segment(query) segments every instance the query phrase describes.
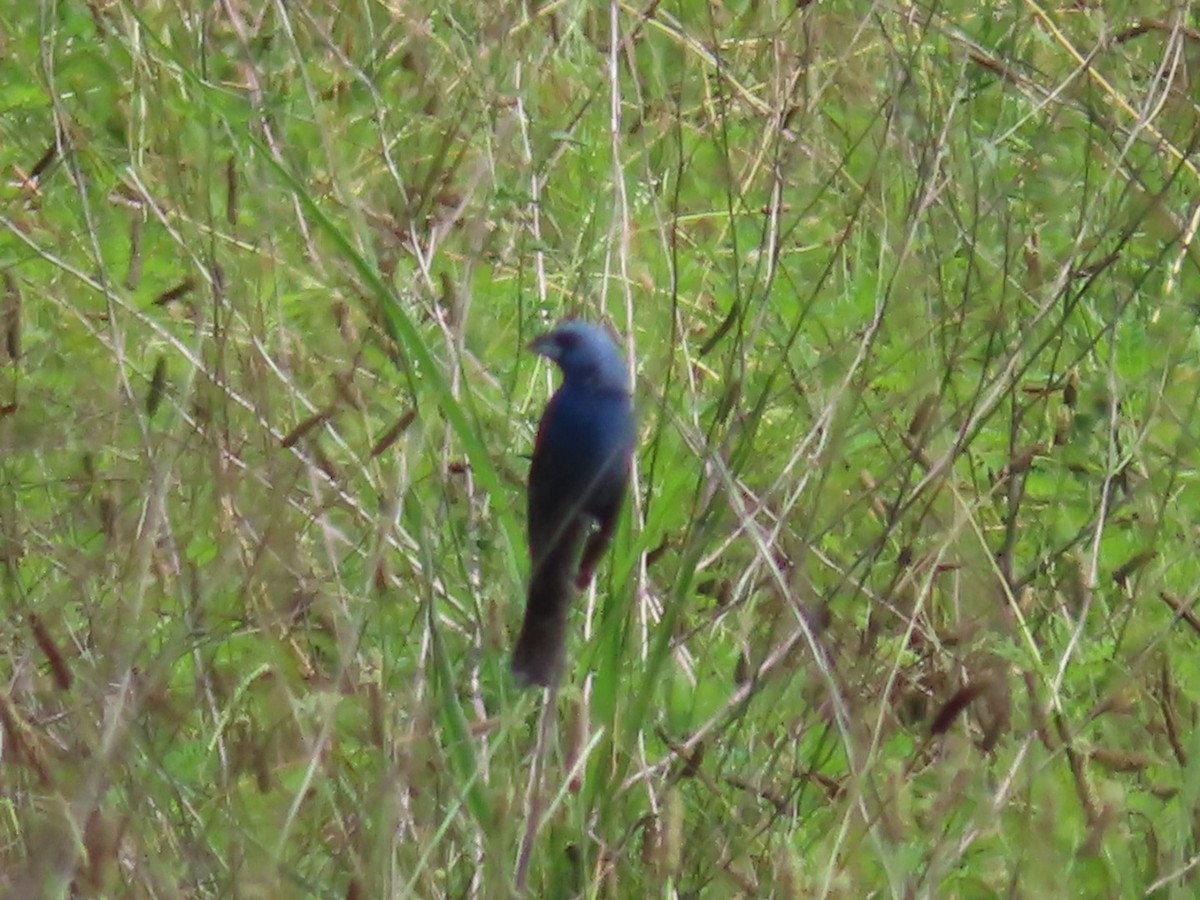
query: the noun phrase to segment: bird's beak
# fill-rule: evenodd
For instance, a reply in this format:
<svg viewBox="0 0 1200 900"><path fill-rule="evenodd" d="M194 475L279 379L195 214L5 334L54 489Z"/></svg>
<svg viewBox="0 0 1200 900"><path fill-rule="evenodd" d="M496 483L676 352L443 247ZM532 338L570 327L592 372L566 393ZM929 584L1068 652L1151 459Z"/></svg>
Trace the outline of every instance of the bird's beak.
<svg viewBox="0 0 1200 900"><path fill-rule="evenodd" d="M528 349L536 354L541 355L553 361L557 361L560 351L560 346L553 333L547 333L537 337L528 345Z"/></svg>

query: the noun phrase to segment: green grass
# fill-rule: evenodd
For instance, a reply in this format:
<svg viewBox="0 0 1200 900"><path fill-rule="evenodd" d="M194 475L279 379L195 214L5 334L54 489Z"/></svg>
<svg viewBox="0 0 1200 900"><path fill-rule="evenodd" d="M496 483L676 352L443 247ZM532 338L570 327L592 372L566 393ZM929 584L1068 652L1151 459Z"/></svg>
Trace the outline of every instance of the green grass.
<svg viewBox="0 0 1200 900"><path fill-rule="evenodd" d="M1200 851L1196 527L1200 490L1200 269L1196 10L1184 4L736 4L164 4L17 4L0 15L0 587L0 882L7 896L220 897L509 896L525 881L530 896L798 897L1191 896ZM523 486L533 428L555 377L522 347L565 314L607 321L622 335L636 365L641 431L635 491L595 590L576 603L568 678L552 700L515 690L506 663L524 600Z"/></svg>

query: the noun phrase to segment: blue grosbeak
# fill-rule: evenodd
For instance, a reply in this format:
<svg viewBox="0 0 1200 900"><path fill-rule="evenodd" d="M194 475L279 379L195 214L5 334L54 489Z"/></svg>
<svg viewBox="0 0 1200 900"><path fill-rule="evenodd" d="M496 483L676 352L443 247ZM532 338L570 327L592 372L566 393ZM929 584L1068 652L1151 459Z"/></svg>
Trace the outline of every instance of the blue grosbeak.
<svg viewBox="0 0 1200 900"><path fill-rule="evenodd" d="M555 362L562 371L562 384L548 403L540 421L529 473L527 518L531 571L524 622L512 659L512 670L519 685L550 686L558 680L563 660L566 623L573 591L589 585L596 565L610 541L627 486L636 433L626 367L612 338L600 327L572 319L533 341L529 348Z"/></svg>

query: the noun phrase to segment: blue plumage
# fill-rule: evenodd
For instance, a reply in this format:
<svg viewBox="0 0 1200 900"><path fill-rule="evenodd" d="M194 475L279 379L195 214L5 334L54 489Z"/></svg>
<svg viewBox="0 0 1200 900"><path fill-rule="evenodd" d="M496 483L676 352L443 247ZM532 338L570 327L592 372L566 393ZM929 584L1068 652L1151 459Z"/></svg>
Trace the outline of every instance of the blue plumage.
<svg viewBox="0 0 1200 900"><path fill-rule="evenodd" d="M611 537L627 486L636 433L626 368L616 345L602 328L572 319L533 341L529 348L554 361L562 371L563 382L546 407L540 422L530 468L527 511L531 572L524 623L512 658L512 671L519 684L549 686L557 681L562 666L567 616L574 590L586 587Z"/></svg>

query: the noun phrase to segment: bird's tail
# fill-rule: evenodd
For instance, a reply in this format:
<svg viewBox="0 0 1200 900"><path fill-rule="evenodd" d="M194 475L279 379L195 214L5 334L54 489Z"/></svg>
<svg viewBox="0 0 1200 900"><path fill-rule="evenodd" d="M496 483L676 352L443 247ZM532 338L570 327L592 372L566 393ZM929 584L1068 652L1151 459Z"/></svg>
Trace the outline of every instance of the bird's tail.
<svg viewBox="0 0 1200 900"><path fill-rule="evenodd" d="M557 683L562 669L566 639L566 626L571 598L569 570L563 566L555 556L536 568L530 583L524 620L512 658L511 668L515 679L520 687L535 685L547 687ZM563 554L569 563L570 556Z"/></svg>
<svg viewBox="0 0 1200 900"><path fill-rule="evenodd" d="M512 658L511 667L515 679L519 687L535 685L549 687L557 682L561 671L564 653L566 616L560 613L537 615L532 609L527 611Z"/></svg>

